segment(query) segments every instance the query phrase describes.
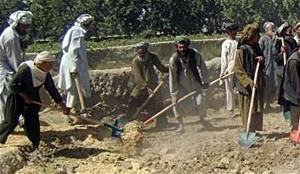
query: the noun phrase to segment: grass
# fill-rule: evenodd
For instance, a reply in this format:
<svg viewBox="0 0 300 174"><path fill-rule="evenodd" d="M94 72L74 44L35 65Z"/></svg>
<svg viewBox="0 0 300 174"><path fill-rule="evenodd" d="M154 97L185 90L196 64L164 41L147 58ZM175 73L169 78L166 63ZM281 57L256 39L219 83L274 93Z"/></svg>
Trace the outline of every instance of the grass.
<svg viewBox="0 0 300 174"><path fill-rule="evenodd" d="M97 42L93 41L88 41L88 42L87 46L89 50L93 50L101 48L105 48L109 47L120 46L132 45L142 41L146 41L150 43L160 42L167 41L173 41L174 37L170 36L161 36L159 37L153 37L145 39L146 38L140 37L135 37L130 39L122 38L116 39L112 38L108 39L101 39L101 40ZM48 50L54 52L58 52L61 50L60 45L61 44L57 42L53 42L39 43L38 42L33 44L29 45L27 52L40 52L46 50ZM200 34L196 34L198 35L189 35L189 38L192 40L208 39L225 37L222 35L209 35L211 36Z"/></svg>

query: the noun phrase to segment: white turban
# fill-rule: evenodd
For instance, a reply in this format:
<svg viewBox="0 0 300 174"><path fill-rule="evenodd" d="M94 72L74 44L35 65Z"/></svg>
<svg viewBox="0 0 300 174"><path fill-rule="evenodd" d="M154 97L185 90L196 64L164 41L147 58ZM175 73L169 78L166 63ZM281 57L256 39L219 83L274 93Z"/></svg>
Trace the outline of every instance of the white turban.
<svg viewBox="0 0 300 174"><path fill-rule="evenodd" d="M15 12L10 15L8 23L14 28L16 27L18 23L25 24L31 24L32 22L33 15L32 12L28 11L22 11L20 10Z"/></svg>
<svg viewBox="0 0 300 174"><path fill-rule="evenodd" d="M76 21L82 25L87 24L92 21L94 20L94 16L93 18L90 14L83 14L79 16Z"/></svg>
<svg viewBox="0 0 300 174"><path fill-rule="evenodd" d="M44 51L38 54L37 55L34 60L34 63L38 64L46 62L55 62L56 60L55 61L55 56L48 51Z"/></svg>

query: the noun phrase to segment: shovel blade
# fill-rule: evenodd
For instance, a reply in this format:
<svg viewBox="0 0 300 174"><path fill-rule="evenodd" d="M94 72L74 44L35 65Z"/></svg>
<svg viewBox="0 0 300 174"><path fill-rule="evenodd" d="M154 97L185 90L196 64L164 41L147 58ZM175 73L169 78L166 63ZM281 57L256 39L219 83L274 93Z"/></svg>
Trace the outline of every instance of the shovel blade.
<svg viewBox="0 0 300 174"><path fill-rule="evenodd" d="M258 138L255 133L249 132L250 133L245 132L241 132L240 134L239 132L239 140L238 142L240 146L246 148L250 148L258 139Z"/></svg>

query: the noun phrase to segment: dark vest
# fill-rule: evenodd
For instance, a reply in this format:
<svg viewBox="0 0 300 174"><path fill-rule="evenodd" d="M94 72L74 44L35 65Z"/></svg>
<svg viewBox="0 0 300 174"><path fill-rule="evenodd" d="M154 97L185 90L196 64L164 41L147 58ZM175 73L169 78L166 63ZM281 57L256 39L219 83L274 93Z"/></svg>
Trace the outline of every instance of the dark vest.
<svg viewBox="0 0 300 174"><path fill-rule="evenodd" d="M246 72L251 78L252 79L254 79L254 74L255 68L254 66L256 65L254 57L253 58L249 52L249 51L245 45L242 45L238 48L243 51L244 59L244 68ZM249 91L244 87L236 76L235 74L233 77L233 87L238 91L243 94L247 95L251 95L250 94L251 91Z"/></svg>
<svg viewBox="0 0 300 174"><path fill-rule="evenodd" d="M296 95L296 91L293 88L291 84L291 80L288 75L287 71L285 68L284 77L283 85L284 95L284 99L288 101L294 105L298 105L300 97ZM296 52L290 56L287 63L288 63L292 60L297 60L295 61L300 62L299 56L297 52ZM299 78L298 80L300 80Z"/></svg>
<svg viewBox="0 0 300 174"><path fill-rule="evenodd" d="M202 81L199 74L197 67L196 60L196 51L190 48L188 48L187 53L187 55L189 59L188 64L189 69L190 67L191 73L192 73L195 80L201 85L202 85ZM180 57L179 57L178 53L174 53L177 55L175 55L175 63L178 69L177 74L178 79L180 75L180 74L183 70L183 67L180 61Z"/></svg>

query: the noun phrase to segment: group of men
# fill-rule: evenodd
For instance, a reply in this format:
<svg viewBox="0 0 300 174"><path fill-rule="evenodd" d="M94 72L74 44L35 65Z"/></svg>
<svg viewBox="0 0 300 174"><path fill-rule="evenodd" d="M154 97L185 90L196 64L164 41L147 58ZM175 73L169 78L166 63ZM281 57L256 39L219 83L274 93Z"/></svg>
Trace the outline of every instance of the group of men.
<svg viewBox="0 0 300 174"><path fill-rule="evenodd" d="M255 86L256 90L253 107L252 118L250 125L250 132L262 131L263 121L263 112L269 112L272 108L270 104L277 100L282 107L284 118L291 121L292 128L292 132L298 130L300 113L299 111L300 105L299 101L300 97L299 88L300 80L299 75L300 71L300 47L299 43L300 33L300 22L294 28L285 22L278 29L273 22L264 22L263 28L265 33L261 38L259 27L255 24L249 24L243 29L239 40L235 37L238 30L236 25L232 24L227 26L227 32L228 36L222 45L221 62L221 71L220 76L232 71L234 72L234 76L225 80L226 93L227 99L227 108L231 116L234 112L235 93L237 93L238 103L243 125L243 129L247 129L247 124L252 91ZM257 81L254 82L256 64L260 64ZM292 34L294 29L295 35Z"/></svg>
<svg viewBox="0 0 300 174"><path fill-rule="evenodd" d="M0 37L0 129L0 143L4 145L8 137L14 130L18 124L21 117L25 120L23 127L27 136L32 143L32 149L33 153L39 153L38 149L40 142L40 130L39 111L42 105L40 95L40 89L43 85L47 91L54 100L61 108L64 114L68 115L71 109L78 110L83 109L78 106L78 101L83 102L85 97L89 97L91 93L87 60L87 53L85 39L85 34L91 26L94 18L88 14L83 14L79 16L73 26L66 32L62 45L62 50L63 54L60 66L58 88L67 92L66 104L61 96L49 72L55 64L56 58L50 51L44 51L40 53L32 60L26 60L22 55L25 51L22 43L22 39L25 35L32 22L33 14L29 11L17 11L9 16L9 25L3 32Z"/></svg>
<svg viewBox="0 0 300 174"><path fill-rule="evenodd" d="M86 33L91 26L94 18L88 14L79 15L74 24L65 34L62 44L62 50L63 54L60 65L58 88L67 91L66 104L59 93L49 72L54 64L56 58L49 52L45 51L38 54L35 59L26 61L22 55L21 39L26 33L32 22L33 13L27 11L17 11L10 16L9 22L10 26L5 29L0 37L0 143L4 144L17 125L21 114L25 120L24 129L34 148L38 149L40 138L40 127L38 113L41 106L40 102L39 89L43 86L60 106L65 114L69 114L72 108L76 110L84 109L84 99L91 95L87 58L86 42L84 38ZM298 130L298 126L300 110L299 102L300 96L300 48L299 44L300 32L300 22L294 29L297 34L293 37L292 28L289 24L285 23L278 28L271 22L266 22L263 26L266 34L260 38L260 31L258 26L254 24L247 25L242 31L240 39L236 38L238 27L233 24L226 26L228 36L222 45L220 78L234 71L234 76L221 80L225 83L227 107L230 117L235 117L235 94L237 93L239 111L242 118L243 128L246 129L252 89L257 88L253 109L253 117L250 131L262 131L264 108L269 109L277 86L280 103L284 109L285 115L291 114L293 131ZM191 40L185 36L176 36L174 42L176 50L170 57L168 66L164 65L156 55L148 50L149 44L145 42L137 43L136 48L137 55L131 62L133 83L132 85L127 118L131 120L140 118L131 118L141 105L154 90L160 81L154 67L162 73L168 73L169 81L169 91L172 99L174 115L178 123L177 134L184 133L183 115L190 110L196 111L202 121L205 115L201 107L201 96L203 89L208 88L208 71L205 62L198 51L190 46ZM161 94L156 94L155 98L148 110L151 115L156 113L163 108ZM193 91L197 92L192 98L177 105L180 98ZM167 122L165 117L161 116L156 123L164 126ZM257 81L254 81L256 65L260 65Z"/></svg>

